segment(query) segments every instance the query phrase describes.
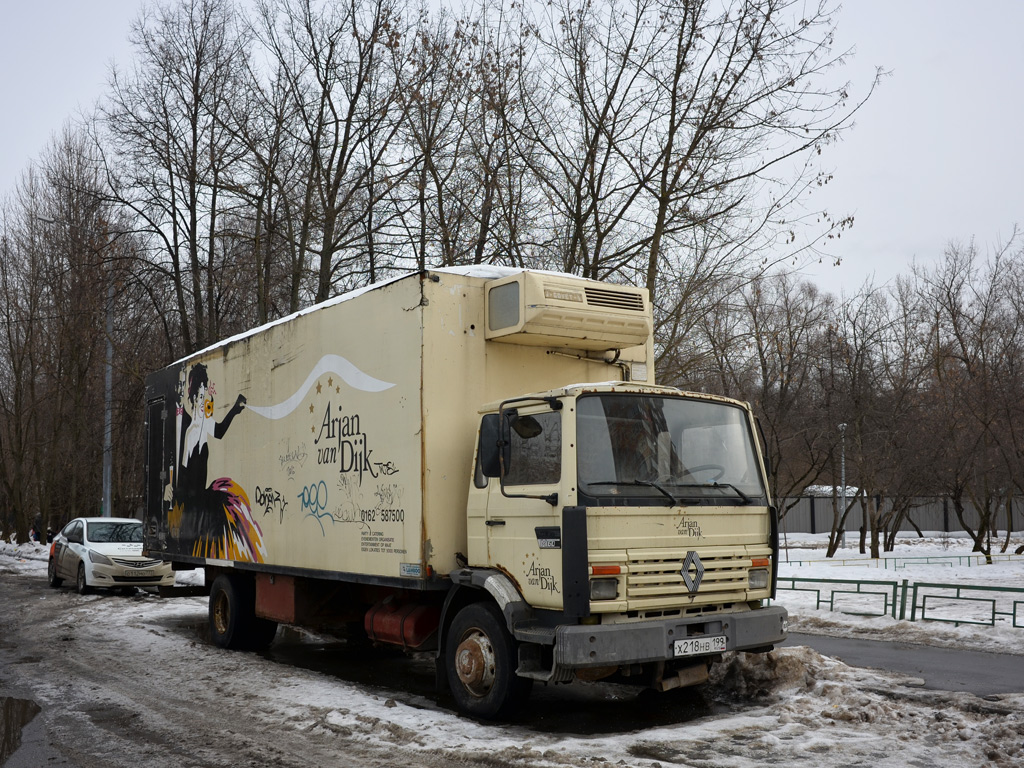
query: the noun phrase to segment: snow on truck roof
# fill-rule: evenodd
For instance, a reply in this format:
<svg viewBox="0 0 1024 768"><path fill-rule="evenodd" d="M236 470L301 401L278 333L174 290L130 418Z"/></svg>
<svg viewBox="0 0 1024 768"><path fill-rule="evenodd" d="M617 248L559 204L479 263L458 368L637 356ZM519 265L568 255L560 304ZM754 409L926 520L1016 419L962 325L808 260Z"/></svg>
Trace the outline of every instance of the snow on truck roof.
<svg viewBox="0 0 1024 768"><path fill-rule="evenodd" d="M683 390L676 387L630 381L610 380L599 382L590 382L570 384L546 391L530 393L515 397L514 401L531 400L541 401L551 398L603 392L630 393L692 398L696 399L749 408L747 403L737 399L715 394ZM498 410L506 399L486 403L479 408L478 413L490 413Z"/></svg>
<svg viewBox="0 0 1024 768"><path fill-rule="evenodd" d="M217 342L177 360L173 365L177 365L189 360L206 354L216 349L238 342L277 325L284 324L299 316L347 301L369 292L382 288L393 283L427 273L448 274L490 280L495 280L527 272L601 284L600 282L574 275L546 270L540 270L490 265L468 265L464 266L446 267L408 273L352 290L264 324L247 330Z"/></svg>

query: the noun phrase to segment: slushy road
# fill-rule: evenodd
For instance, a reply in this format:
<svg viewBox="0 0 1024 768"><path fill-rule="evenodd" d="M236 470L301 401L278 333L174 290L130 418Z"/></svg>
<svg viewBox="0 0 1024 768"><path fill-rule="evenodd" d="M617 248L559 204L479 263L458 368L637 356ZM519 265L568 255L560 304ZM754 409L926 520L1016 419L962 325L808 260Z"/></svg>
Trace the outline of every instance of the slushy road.
<svg viewBox="0 0 1024 768"><path fill-rule="evenodd" d="M782 646L808 646L822 654L836 658L851 666L896 672L924 679L924 688L936 690L970 692L980 697L1009 693L1024 693L1024 657L896 642L833 637L821 635L790 633Z"/></svg>

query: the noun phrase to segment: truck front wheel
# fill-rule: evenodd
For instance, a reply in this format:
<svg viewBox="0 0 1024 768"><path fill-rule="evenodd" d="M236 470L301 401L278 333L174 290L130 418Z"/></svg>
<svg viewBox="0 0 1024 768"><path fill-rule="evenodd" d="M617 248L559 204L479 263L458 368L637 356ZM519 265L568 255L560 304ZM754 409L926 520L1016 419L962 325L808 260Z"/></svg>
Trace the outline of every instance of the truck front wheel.
<svg viewBox="0 0 1024 768"><path fill-rule="evenodd" d="M494 603L477 602L462 608L455 617L447 634L445 657L448 682L459 709L469 715L487 719L497 719L509 716L527 699L533 680L518 677L516 673L517 657L515 641L506 629L504 620Z"/></svg>

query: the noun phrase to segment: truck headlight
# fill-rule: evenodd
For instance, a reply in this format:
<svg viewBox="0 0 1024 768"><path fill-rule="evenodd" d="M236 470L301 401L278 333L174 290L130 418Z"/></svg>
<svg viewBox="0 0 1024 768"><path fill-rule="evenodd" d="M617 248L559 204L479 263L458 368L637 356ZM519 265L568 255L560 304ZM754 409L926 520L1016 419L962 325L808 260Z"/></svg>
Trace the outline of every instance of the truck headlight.
<svg viewBox="0 0 1024 768"><path fill-rule="evenodd" d="M112 561L107 557L99 553L89 549L88 555L91 562L95 564L109 565L113 565Z"/></svg>
<svg viewBox="0 0 1024 768"><path fill-rule="evenodd" d="M748 576L749 584L749 588L753 590L768 588L769 582L769 571L766 569L759 568L757 569L751 569Z"/></svg>
<svg viewBox="0 0 1024 768"><path fill-rule="evenodd" d="M618 594L618 580L613 578L590 579L590 596L591 600L611 600L617 598Z"/></svg>

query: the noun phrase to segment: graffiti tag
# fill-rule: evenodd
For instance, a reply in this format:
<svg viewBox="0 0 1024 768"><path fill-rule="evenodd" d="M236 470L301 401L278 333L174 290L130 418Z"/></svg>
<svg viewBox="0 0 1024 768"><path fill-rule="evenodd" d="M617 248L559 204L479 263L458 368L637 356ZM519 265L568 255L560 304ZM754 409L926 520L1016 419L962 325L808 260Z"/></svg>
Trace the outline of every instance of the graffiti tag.
<svg viewBox="0 0 1024 768"><path fill-rule="evenodd" d="M332 516L325 512L328 499L328 491L326 483L322 480L314 484L305 486L298 496L302 509L306 511L306 515L314 518L320 525L323 534L325 533L322 520L325 518L333 522Z"/></svg>
<svg viewBox="0 0 1024 768"><path fill-rule="evenodd" d="M255 503L257 508L261 508L265 516L276 510L279 514L279 522L283 522L284 515L287 508L287 500L282 496L281 492L269 487L263 488L257 486L255 490Z"/></svg>

